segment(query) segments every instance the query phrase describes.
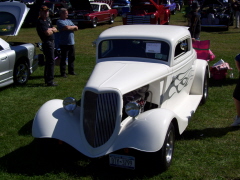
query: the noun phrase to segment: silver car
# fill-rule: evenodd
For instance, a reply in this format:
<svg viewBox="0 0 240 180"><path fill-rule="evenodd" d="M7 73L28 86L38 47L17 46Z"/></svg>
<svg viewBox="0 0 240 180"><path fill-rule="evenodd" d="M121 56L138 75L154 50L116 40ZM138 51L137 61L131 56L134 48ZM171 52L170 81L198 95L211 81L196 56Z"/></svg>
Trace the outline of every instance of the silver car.
<svg viewBox="0 0 240 180"><path fill-rule="evenodd" d="M13 83L20 85L25 84L28 80L30 75L37 69L38 65L38 60L41 55L36 55L36 47L33 43L13 42L6 42L4 39L0 38L0 87L3 87ZM17 35L26 16L29 10L24 3L16 2L0 2L0 36L15 36Z"/></svg>

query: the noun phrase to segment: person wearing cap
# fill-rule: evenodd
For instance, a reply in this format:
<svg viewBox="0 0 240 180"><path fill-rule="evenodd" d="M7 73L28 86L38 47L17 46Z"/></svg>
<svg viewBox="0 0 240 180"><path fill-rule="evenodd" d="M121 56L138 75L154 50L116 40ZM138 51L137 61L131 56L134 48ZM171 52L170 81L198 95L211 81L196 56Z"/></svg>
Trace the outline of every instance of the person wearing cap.
<svg viewBox="0 0 240 180"><path fill-rule="evenodd" d="M61 8L59 12L60 13L60 17L58 21L57 19L57 27L59 30L59 46L61 50L61 51L60 72L62 77L67 77L66 72L66 58L68 58L68 74L71 75L76 75L74 71L75 51L74 43L75 45L74 36L74 31L76 31L78 30L78 26L74 25L74 24L71 20L67 19L68 17L68 10L65 8Z"/></svg>
<svg viewBox="0 0 240 180"><path fill-rule="evenodd" d="M40 9L39 16L36 27L37 32L42 42L42 45L43 51L46 61L44 73L45 84L48 86L57 86L57 84L53 82L54 78L54 50L55 46L54 41L54 34L55 32L56 34L57 30L54 26L53 28L51 21L49 17L49 9L47 6L43 5Z"/></svg>
<svg viewBox="0 0 240 180"><path fill-rule="evenodd" d="M188 24L190 33L192 38L196 40L199 40L200 38L201 26L200 15L198 11L199 11L200 7L199 3L196 1L192 3L191 10L188 15L187 18L188 16Z"/></svg>
<svg viewBox="0 0 240 180"><path fill-rule="evenodd" d="M240 54L238 54L235 58L236 67L239 73L239 76L238 81L233 93L233 96L236 109L237 115L235 116L233 124L230 125L233 126L239 126L240 124Z"/></svg>

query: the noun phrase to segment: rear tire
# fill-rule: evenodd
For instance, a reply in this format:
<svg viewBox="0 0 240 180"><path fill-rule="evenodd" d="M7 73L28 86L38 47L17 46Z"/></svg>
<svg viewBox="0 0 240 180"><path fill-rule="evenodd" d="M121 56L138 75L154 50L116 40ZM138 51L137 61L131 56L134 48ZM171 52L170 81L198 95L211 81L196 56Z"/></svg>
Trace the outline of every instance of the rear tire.
<svg viewBox="0 0 240 180"><path fill-rule="evenodd" d="M208 95L209 80L208 75L208 69L206 69L204 79L203 89L203 93L202 96L203 94L200 104L202 105L206 103Z"/></svg>
<svg viewBox="0 0 240 180"><path fill-rule="evenodd" d="M114 22L114 18L113 14L110 18L109 24L113 24Z"/></svg>
<svg viewBox="0 0 240 180"><path fill-rule="evenodd" d="M170 23L170 16L168 16L167 23L166 21L165 25L169 25Z"/></svg>

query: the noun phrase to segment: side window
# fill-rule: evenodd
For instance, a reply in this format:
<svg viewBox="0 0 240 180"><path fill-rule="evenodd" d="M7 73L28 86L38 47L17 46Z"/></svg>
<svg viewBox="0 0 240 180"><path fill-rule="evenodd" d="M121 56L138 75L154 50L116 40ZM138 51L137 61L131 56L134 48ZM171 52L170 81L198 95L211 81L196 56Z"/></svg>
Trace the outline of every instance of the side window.
<svg viewBox="0 0 240 180"><path fill-rule="evenodd" d="M175 49L174 59L175 59L181 56L187 52L188 50L189 52L189 46L188 41L186 38L185 40L179 41Z"/></svg>
<svg viewBox="0 0 240 180"><path fill-rule="evenodd" d="M109 56L109 54L112 48L111 41L102 41L100 46L99 47L99 51L98 55L99 53L99 58L101 58Z"/></svg>
<svg viewBox="0 0 240 180"><path fill-rule="evenodd" d="M106 5L102 5L101 7L101 11L103 11L107 10L107 9Z"/></svg>
<svg viewBox="0 0 240 180"><path fill-rule="evenodd" d="M3 49L3 48L0 44L0 51L4 50Z"/></svg>

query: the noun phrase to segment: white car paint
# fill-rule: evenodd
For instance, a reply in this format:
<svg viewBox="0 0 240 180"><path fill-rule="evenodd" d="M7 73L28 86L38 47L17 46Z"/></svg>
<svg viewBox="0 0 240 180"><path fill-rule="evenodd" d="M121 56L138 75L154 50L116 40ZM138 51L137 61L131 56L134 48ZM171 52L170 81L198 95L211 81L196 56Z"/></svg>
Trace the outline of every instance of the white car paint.
<svg viewBox="0 0 240 180"><path fill-rule="evenodd" d="M96 61L96 65L82 93L81 105L73 112L66 112L63 107L62 100L51 100L45 103L38 111L34 119L32 130L34 138L55 138L63 141L69 144L88 157L100 157L124 148L130 148L145 152L158 152L163 147L170 124L174 124L176 130L180 135L186 129L192 116L196 110L203 96L205 73L208 69L207 61L196 59L196 53L192 46L191 37L187 28L179 26L147 25L128 25L110 28L101 33L96 42L97 47L96 52L97 56ZM155 58L141 57L113 57L105 57L101 55L101 42L110 40L112 47L109 46L106 52L114 50L114 40L128 40L137 44L141 42L157 42L158 45L165 41L170 46L167 60L161 60L159 53L163 53L161 49L155 54ZM136 95L133 93L142 94L137 90L148 85L149 97L145 91L146 104L152 105L156 108L150 108L141 112L136 118L128 116L123 118L126 99ZM174 53L180 48L180 54Z"/></svg>

